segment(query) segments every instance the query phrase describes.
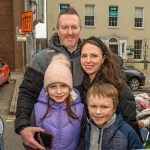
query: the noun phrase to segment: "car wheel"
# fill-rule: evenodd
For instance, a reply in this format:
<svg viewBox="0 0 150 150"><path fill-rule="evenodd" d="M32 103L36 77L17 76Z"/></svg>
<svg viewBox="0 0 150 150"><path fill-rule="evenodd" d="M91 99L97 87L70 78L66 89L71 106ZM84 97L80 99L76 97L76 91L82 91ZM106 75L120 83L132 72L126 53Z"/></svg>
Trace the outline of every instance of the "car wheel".
<svg viewBox="0 0 150 150"><path fill-rule="evenodd" d="M11 79L11 73L10 75L9 73L8 78L6 82L8 85L10 83Z"/></svg>
<svg viewBox="0 0 150 150"><path fill-rule="evenodd" d="M129 82L129 86L130 86L132 90L137 90L139 87L140 83L138 79L136 78L131 78Z"/></svg>

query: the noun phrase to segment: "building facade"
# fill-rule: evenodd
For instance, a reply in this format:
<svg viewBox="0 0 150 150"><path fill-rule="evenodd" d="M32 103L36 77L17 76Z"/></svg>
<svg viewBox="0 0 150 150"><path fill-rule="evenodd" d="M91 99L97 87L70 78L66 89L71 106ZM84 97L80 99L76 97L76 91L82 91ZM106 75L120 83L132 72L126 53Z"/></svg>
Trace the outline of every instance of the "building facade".
<svg viewBox="0 0 150 150"><path fill-rule="evenodd" d="M143 63L150 61L150 18L149 20L150 0L128 0L124 1L116 0L111 1L97 0L81 0L79 4L76 0L62 0L58 1L54 0L47 0L47 35L48 39L36 39L36 48L38 50L40 46L43 50L47 45L48 41L51 35L56 31L56 27L57 17L60 12L67 7L70 6L74 7L78 12L81 18L82 28L81 39L89 38L87 37L92 36L97 36L102 40L118 55L122 56L126 64L132 65L136 68L143 69ZM17 41L17 35L16 31L17 27L21 26L21 13L25 11L25 0L0 0L0 9L1 7L0 16L0 57L6 59L11 69L11 71L21 69L26 62L26 53L25 42ZM23 48L24 50L24 61L23 58ZM149 63L148 64L148 69L150 69Z"/></svg>
<svg viewBox="0 0 150 150"><path fill-rule="evenodd" d="M26 40L22 40L22 35L20 35L18 30L21 26L21 15L24 11L25 13L25 0L0 0L0 44L0 57L5 59L9 65L12 72L13 71L22 70L24 66L24 68L25 68L27 61L27 56L28 52L26 50L26 44L28 47L28 42L27 44ZM39 48L43 49L47 47L47 39L43 38L44 39L39 38L37 39L36 40L36 50L39 50ZM32 4L31 1L32 0L26 0L31 2L29 3ZM26 37L26 35L23 35L23 37Z"/></svg>
<svg viewBox="0 0 150 150"><path fill-rule="evenodd" d="M143 62L150 60L150 22L149 15L150 5L150 1L146 0L128 0L124 1L116 0L111 1L97 0L81 0L79 4L77 1L71 0L60 0L62 1L50 0L52 1L47 0L47 18L48 26L47 30L48 32L48 40L52 34L56 31L56 27L57 17L60 12L67 7L71 6L75 8L78 12L81 18L82 26L82 30L81 39L89 38L87 37L92 36L97 36L111 48L116 54L121 56L125 60L126 64L131 63L138 67L140 62L140 66L142 70Z"/></svg>
<svg viewBox="0 0 150 150"><path fill-rule="evenodd" d="M0 39L0 57L4 58L10 66L11 70L15 70L21 68L22 68L22 61L23 63L22 56L22 46L21 42L17 42L16 33L16 28L17 26L21 26L21 14L24 10L24 0L0 0Z"/></svg>

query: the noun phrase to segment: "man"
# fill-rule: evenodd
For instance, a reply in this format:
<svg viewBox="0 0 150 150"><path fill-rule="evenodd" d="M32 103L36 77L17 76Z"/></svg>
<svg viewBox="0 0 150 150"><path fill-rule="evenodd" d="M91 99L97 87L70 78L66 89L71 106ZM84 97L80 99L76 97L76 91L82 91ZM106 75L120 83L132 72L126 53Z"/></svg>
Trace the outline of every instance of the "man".
<svg viewBox="0 0 150 150"><path fill-rule="evenodd" d="M75 9L70 7L70 8L65 9L62 13L59 14L57 22L57 33L54 34L51 38L49 42L49 47L41 52L36 54L31 61L25 73L23 81L20 87L18 99L17 104L16 116L15 125L15 129L16 133L20 134L22 138L25 145L30 147L34 149L38 149L43 150L44 148L34 140L34 136L35 132L43 132L43 129L38 127L31 127L30 122L31 113L32 113L34 105L36 102L39 94L43 86L43 82L45 70L46 70L53 56L59 53L63 53L64 54L70 59L72 66L73 80L74 86L79 86L82 82L83 78L83 74L80 65L80 52L78 47L80 43L80 39L79 39L82 28L80 18L78 14Z"/></svg>

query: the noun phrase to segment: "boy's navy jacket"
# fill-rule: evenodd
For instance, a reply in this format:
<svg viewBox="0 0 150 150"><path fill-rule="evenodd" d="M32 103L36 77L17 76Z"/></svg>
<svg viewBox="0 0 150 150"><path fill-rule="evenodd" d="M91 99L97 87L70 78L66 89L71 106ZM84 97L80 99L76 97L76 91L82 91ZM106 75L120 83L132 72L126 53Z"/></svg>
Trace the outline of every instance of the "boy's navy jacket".
<svg viewBox="0 0 150 150"><path fill-rule="evenodd" d="M143 147L143 145L141 141L136 133L132 127L124 121L121 115L122 114L118 114L117 113L116 118L112 124L111 123L107 123L103 128L100 128L94 124L94 122L90 119L88 123L87 122L85 137L85 150L90 150L91 131L91 126L93 126L93 125L98 128L99 128L99 133L95 133L99 135L99 139L96 141L94 142L96 142L94 150L125 150L138 149L142 149Z"/></svg>

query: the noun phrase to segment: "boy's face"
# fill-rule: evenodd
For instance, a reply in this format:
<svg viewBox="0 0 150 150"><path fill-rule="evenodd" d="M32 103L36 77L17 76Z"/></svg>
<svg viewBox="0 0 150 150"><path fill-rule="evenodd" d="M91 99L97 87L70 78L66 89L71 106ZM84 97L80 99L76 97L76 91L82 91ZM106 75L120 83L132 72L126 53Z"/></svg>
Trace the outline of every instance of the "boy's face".
<svg viewBox="0 0 150 150"><path fill-rule="evenodd" d="M113 104L113 99L109 97L97 97L99 96L93 97L93 95L90 95L87 99L88 105L88 109L90 117L94 122L97 126L102 127L111 119L113 115L116 110L116 109Z"/></svg>

